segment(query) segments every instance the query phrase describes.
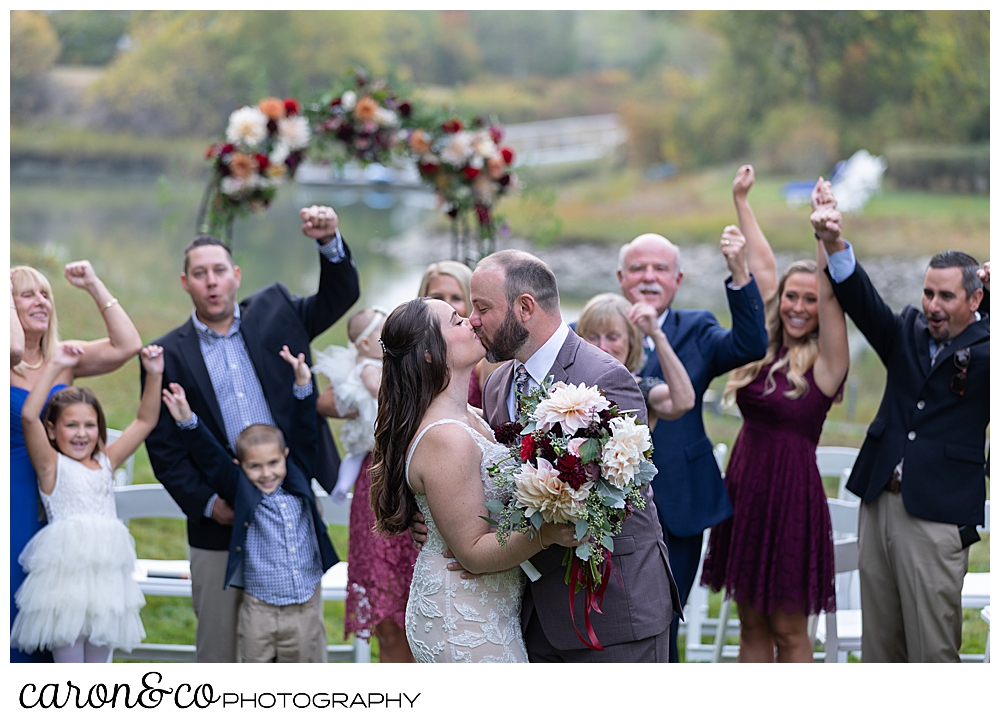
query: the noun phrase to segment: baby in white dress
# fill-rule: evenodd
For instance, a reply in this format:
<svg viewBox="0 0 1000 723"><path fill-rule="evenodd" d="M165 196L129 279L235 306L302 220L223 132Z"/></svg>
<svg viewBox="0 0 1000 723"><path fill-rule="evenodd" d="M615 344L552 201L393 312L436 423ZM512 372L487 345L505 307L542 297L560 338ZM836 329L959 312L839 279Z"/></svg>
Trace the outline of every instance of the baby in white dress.
<svg viewBox="0 0 1000 723"><path fill-rule="evenodd" d="M367 308L353 314L348 321L348 335L351 343L346 347L330 346L324 352L317 351L313 371L322 373L329 378L333 387L337 411L345 419L340 432L340 440L348 453L341 462L337 484L331 496L337 504L342 503L353 486L366 456L372 449L374 442L374 428L378 407L377 401L382 369L382 348L379 341L386 314L379 308Z"/></svg>

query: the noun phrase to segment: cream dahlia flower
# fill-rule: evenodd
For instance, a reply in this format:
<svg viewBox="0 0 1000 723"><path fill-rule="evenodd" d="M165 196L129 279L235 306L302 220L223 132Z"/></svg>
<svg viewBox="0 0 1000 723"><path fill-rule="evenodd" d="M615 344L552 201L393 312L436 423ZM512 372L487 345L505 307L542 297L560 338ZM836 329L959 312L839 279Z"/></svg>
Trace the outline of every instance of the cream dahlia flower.
<svg viewBox="0 0 1000 723"><path fill-rule="evenodd" d="M290 118L283 118L278 120L278 135L281 143L285 145L291 150L295 150L303 148L308 145L310 138L310 131L308 122L306 118L302 116L295 116Z"/></svg>
<svg viewBox="0 0 1000 723"><path fill-rule="evenodd" d="M597 413L610 407L610 403L598 391L596 387L589 387L584 384L574 385L557 382L552 388L549 396L536 407L534 417L541 429L548 430L558 423L562 426L563 433L573 435L579 429L589 425Z"/></svg>
<svg viewBox="0 0 1000 723"><path fill-rule="evenodd" d="M610 423L612 430L612 436L603 449L600 469L602 476L612 484L620 488L625 488L631 484L644 459L644 454L651 446L648 427L643 424L636 424L635 418L631 415L612 419Z"/></svg>
<svg viewBox="0 0 1000 723"><path fill-rule="evenodd" d="M583 506L592 486L589 482L575 490L568 482L561 479L557 470L545 459L537 459L537 468L529 464L522 464L520 471L514 475L514 497L526 508L524 513L527 518L539 511L546 521L557 523L574 523L579 520Z"/></svg>
<svg viewBox="0 0 1000 723"><path fill-rule="evenodd" d="M454 166L464 166L467 160L472 153L471 142L471 134L463 130L453 134L447 146L441 150L440 155L443 161Z"/></svg>
<svg viewBox="0 0 1000 723"><path fill-rule="evenodd" d="M261 110L255 107L245 106L233 112L230 116L226 132L227 141L236 144L245 144L254 146L266 139L268 118Z"/></svg>

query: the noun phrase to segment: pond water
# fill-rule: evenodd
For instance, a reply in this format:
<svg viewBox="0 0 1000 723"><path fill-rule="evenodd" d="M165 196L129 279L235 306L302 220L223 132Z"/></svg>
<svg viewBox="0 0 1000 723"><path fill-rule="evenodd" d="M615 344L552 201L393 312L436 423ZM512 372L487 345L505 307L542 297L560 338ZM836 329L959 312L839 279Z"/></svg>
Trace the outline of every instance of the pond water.
<svg viewBox="0 0 1000 723"><path fill-rule="evenodd" d="M75 182L26 182L12 179L10 198L11 239L52 257L60 263L87 258L117 296L129 301L128 308L146 309L148 317L163 318L166 325L161 329L140 329L144 339L150 339L181 322L190 311L190 301L179 284L182 250L195 234L197 210L203 187L195 182L161 180L123 184ZM408 264L376 250L401 233L430 225L437 217L433 196L420 192L381 193L296 184L282 189L272 206L264 213L236 220L233 235L234 258L243 271L240 299L273 281L281 281L298 295L314 293L320 277L314 244L300 233L299 208L313 204L332 205L338 212L342 235L352 250L361 278L362 304L391 308L415 295L424 264ZM61 293L63 284L51 277L57 297L69 300L75 297ZM447 258L451 249L442 248L441 258Z"/></svg>

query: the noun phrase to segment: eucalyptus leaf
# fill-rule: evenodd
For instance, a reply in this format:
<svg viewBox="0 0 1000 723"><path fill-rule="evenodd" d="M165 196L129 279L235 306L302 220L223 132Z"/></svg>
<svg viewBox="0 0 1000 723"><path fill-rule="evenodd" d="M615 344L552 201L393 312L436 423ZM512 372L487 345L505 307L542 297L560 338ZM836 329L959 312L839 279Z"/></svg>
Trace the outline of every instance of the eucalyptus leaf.
<svg viewBox="0 0 1000 723"><path fill-rule="evenodd" d="M576 524L575 529L575 539L579 540L583 538L586 534L588 530L588 525L587 521L583 520L579 520Z"/></svg>
<svg viewBox="0 0 1000 723"><path fill-rule="evenodd" d="M540 512L536 511L535 513L531 515L530 520L531 523L535 529L540 529L540 528L544 522L544 518Z"/></svg>
<svg viewBox="0 0 1000 723"><path fill-rule="evenodd" d="M580 559L585 561L589 559L592 553L592 547L590 543L584 543L577 547L576 548L576 557Z"/></svg>
<svg viewBox="0 0 1000 723"><path fill-rule="evenodd" d="M608 535L603 535L601 542L602 546L612 552L614 551L613 538Z"/></svg>
<svg viewBox="0 0 1000 723"><path fill-rule="evenodd" d="M634 479L635 484L640 485L649 484L656 475L658 470L655 466L647 460L642 460L639 469L636 473Z"/></svg>
<svg viewBox="0 0 1000 723"><path fill-rule="evenodd" d="M494 516L500 516L504 508L503 503L498 500L489 500L484 503L484 507Z"/></svg>

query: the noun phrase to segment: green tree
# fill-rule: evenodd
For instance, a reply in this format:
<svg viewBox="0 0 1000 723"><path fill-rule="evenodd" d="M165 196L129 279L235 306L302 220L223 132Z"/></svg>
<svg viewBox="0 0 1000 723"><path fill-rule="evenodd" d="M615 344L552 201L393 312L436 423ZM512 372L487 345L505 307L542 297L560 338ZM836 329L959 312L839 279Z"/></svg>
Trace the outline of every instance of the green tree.
<svg viewBox="0 0 1000 723"><path fill-rule="evenodd" d="M11 115L13 119L20 121L42 108L45 102L45 72L55 63L60 51L59 40L46 15L36 11L11 11L10 16L10 73Z"/></svg>
<svg viewBox="0 0 1000 723"><path fill-rule="evenodd" d="M86 10L84 11L58 11L50 14L49 19L59 38L62 48L59 58L59 64L100 66L108 64L117 52L117 43L127 29L130 11L116 11Z"/></svg>

